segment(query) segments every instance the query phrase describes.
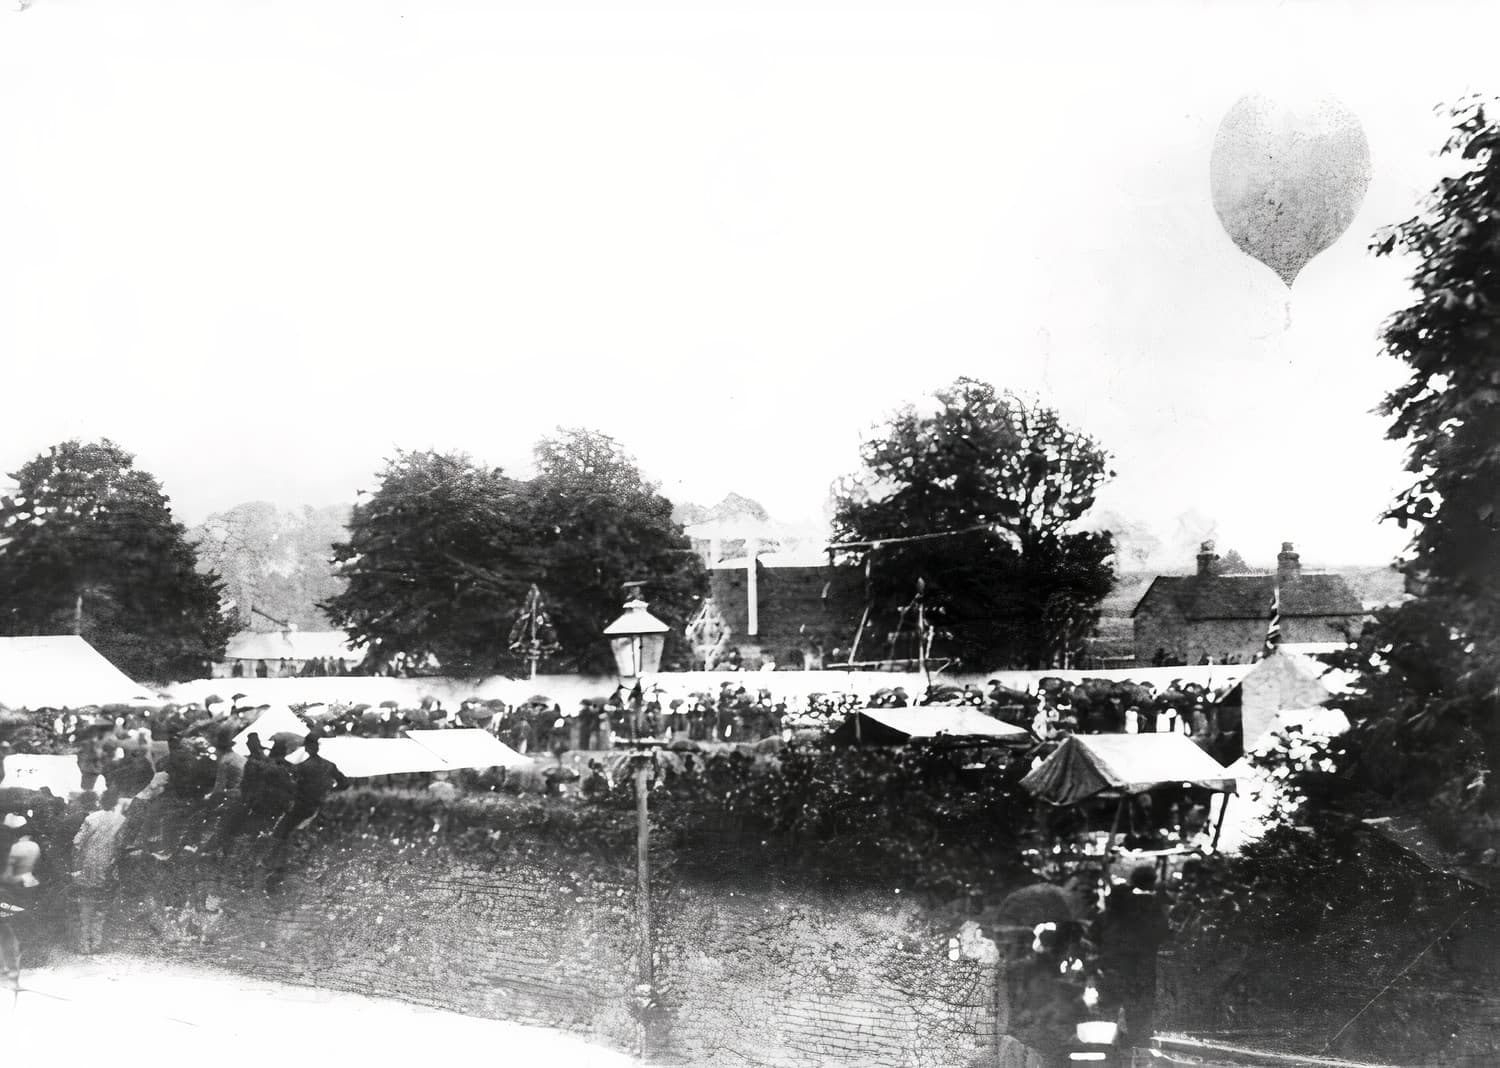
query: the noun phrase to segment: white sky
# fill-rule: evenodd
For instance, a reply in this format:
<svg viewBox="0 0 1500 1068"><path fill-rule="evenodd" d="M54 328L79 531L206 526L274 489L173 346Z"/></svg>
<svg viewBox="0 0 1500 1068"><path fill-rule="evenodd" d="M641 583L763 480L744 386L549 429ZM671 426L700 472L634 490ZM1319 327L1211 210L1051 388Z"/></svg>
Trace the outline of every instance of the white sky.
<svg viewBox="0 0 1500 1068"><path fill-rule="evenodd" d="M710 503L733 488L789 521L821 517L830 480L855 466L859 434L888 409L965 373L1040 395L1113 449L1119 476L1104 503L1171 534L1175 516L1191 509L1218 520L1220 545L1266 561L1288 537L1313 561L1382 561L1405 539L1373 521L1403 476L1373 408L1399 369L1378 355L1377 328L1403 298L1406 265L1373 259L1364 249L1374 228L1408 216L1438 173L1435 104L1496 85L1497 4L961 4L923 0L589 3L572 0L37 0L28 12L0 12L0 460L5 471L66 436L113 436L163 481L185 522L252 498L292 506L350 501L395 446L457 448L524 474L531 443L560 423L595 426L620 437L670 496ZM1343 239L1307 267L1290 295L1270 271L1233 247L1210 206L1207 161L1220 117L1244 92L1331 90L1363 119L1375 172L1364 207Z"/></svg>

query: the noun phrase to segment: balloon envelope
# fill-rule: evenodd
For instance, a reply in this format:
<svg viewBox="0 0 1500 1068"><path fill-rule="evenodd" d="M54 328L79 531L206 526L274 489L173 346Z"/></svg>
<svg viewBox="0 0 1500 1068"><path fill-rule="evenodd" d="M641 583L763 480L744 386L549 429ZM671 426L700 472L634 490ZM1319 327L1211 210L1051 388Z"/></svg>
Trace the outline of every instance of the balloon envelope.
<svg viewBox="0 0 1500 1068"><path fill-rule="evenodd" d="M1338 101L1327 97L1295 104L1256 94L1243 97L1225 115L1216 137L1209 168L1213 205L1227 233L1243 251L1271 268L1289 288L1304 266L1343 235L1359 209L1372 176L1368 142L1358 118Z"/></svg>

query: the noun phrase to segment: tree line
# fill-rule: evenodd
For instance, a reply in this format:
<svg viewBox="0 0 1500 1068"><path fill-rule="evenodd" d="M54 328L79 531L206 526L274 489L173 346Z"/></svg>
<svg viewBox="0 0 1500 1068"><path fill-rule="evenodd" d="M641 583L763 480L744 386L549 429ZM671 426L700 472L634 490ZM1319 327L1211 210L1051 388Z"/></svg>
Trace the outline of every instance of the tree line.
<svg viewBox="0 0 1500 1068"><path fill-rule="evenodd" d="M536 444L534 476L523 479L455 452L397 450L354 504L342 536L327 547L337 583L319 585L321 611L367 653L369 667L403 666L461 675L514 671L520 664L507 638L532 585L544 591L553 670L608 673L613 665L599 631L620 609L623 583L644 581L652 612L672 627L664 665L687 667L684 626L708 592L706 571L657 485L646 479L622 443L598 431L566 428ZM1110 473L1106 451L1047 407L966 377L939 391L923 415L906 405L870 434L857 472L835 483L833 547L846 565L864 568L867 633L895 634L908 622L919 589L930 653L973 668L1053 666L1078 653L1113 582L1111 537L1075 529ZM80 633L125 671L144 680L199 676L249 620L245 575L235 574L230 597L221 571L241 530L210 522L196 543L174 516L161 484L116 443L73 441L57 444L13 474L16 492L0 501L0 628L7 634Z"/></svg>

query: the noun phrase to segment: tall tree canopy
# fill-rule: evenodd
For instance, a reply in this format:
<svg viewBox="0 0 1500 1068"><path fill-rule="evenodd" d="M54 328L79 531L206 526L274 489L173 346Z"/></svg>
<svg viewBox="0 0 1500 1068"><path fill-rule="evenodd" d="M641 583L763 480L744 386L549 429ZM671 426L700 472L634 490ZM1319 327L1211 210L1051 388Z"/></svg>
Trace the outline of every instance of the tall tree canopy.
<svg viewBox="0 0 1500 1068"><path fill-rule="evenodd" d="M464 454L404 450L388 461L374 493L354 507L348 524L348 539L332 546L336 567L347 586L323 605L330 618L367 651L367 658L378 667L400 664L417 668L434 660L448 673L489 673L507 665L509 623L504 614L509 605L513 614L523 604L535 567L526 485L495 468L482 468Z"/></svg>
<svg viewBox="0 0 1500 1068"><path fill-rule="evenodd" d="M622 583L641 579L651 612L671 626L663 663L685 665L691 654L684 637L685 627L707 585L703 565L672 516L673 504L648 482L620 443L608 435L580 428L565 428L535 446L537 474L529 485L545 584L552 597L552 618L562 650L558 657L581 671L613 672L613 659L599 632L622 611Z"/></svg>
<svg viewBox="0 0 1500 1068"><path fill-rule="evenodd" d="M75 439L52 447L10 475L17 485L15 496L0 499L0 625L9 636L78 633L126 673L143 680L167 681L204 676L210 663L219 658L238 621L221 615L218 576L199 572L195 552L155 477L134 467L134 457L112 442L81 443Z"/></svg>
<svg viewBox="0 0 1500 1068"><path fill-rule="evenodd" d="M1381 614L1360 643L1364 692L1346 708L1354 727L1342 743L1341 773L1365 798L1383 806L1426 809L1454 830L1500 808L1500 483L1500 230L1500 128L1485 105L1474 100L1453 110L1454 132L1442 151L1462 160L1458 175L1441 181L1419 215L1378 235L1372 247L1379 256L1401 251L1415 257L1412 302L1389 319L1384 332L1385 351L1410 367L1410 377L1387 397L1383 410L1392 418L1388 436L1408 444L1407 469L1416 476L1387 514L1415 531L1404 569L1413 600Z"/></svg>
<svg viewBox="0 0 1500 1068"><path fill-rule="evenodd" d="M275 629L274 618L304 630L328 630L329 622L319 603L336 595L344 585L333 573L332 544L345 538L349 509L344 506L282 510L267 502L247 502L213 515L190 533L198 552L200 570L211 570L222 578L225 598L237 608L246 625L259 630Z"/></svg>
<svg viewBox="0 0 1500 1068"><path fill-rule="evenodd" d="M585 430L566 430L536 446L537 476L526 482L478 466L465 455L403 452L388 464L376 491L352 511L348 540L333 546L339 573L348 583L344 591L324 604L331 617L379 663L425 664L434 659L445 672L479 674L522 667L509 647L509 634L533 583L547 591L547 611L560 649L546 664L553 669L609 672L614 664L601 630L621 611L623 582L644 579L652 611L674 628L667 655L685 656L680 633L703 587L703 568L671 516L672 504L643 479L633 461L611 437Z"/></svg>
<svg viewBox="0 0 1500 1068"><path fill-rule="evenodd" d="M855 544L867 557L877 642L893 629L921 579L939 636L933 654L954 654L970 667L1051 666L1076 655L1098 619L1098 606L1113 583L1111 535L1073 529L1093 504L1098 489L1111 475L1108 455L1091 437L1066 425L1055 411L967 377L936 393L937 409L930 413L906 405L862 447L863 470L835 489L835 542ZM896 539L947 533L942 537L910 541ZM859 544L884 541L877 549ZM886 650L869 650L878 659Z"/></svg>

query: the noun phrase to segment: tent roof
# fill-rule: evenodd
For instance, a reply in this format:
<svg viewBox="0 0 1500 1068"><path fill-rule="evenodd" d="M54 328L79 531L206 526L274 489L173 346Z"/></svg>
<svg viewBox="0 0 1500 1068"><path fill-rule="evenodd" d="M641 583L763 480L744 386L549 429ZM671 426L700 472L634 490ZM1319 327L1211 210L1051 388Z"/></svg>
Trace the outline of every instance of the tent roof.
<svg viewBox="0 0 1500 1068"><path fill-rule="evenodd" d="M151 691L130 679L81 637L72 635L29 637L0 637L0 704L13 708L76 708L87 705L122 704L151 697Z"/></svg>
<svg viewBox="0 0 1500 1068"><path fill-rule="evenodd" d="M344 775L351 779L366 778L385 775L409 774L450 770L449 765L433 751L408 738L368 738L353 736L339 736L323 739L320 744L320 755L335 764Z"/></svg>
<svg viewBox="0 0 1500 1068"><path fill-rule="evenodd" d="M292 631L243 632L230 639L224 655L224 660L304 660L320 658L349 659L358 658L360 654L349 646L347 633L338 630L318 631Z"/></svg>
<svg viewBox="0 0 1500 1068"><path fill-rule="evenodd" d="M943 738L987 738L1009 740L1029 739L1031 735L1026 729L1002 721L971 707L926 707L870 708L856 711L838 732L837 740L848 741L853 739L852 719L857 716L863 720L862 727L872 724L884 730L874 731L868 740L878 743L887 740L894 742Z"/></svg>
<svg viewBox="0 0 1500 1068"><path fill-rule="evenodd" d="M1072 804L1106 793L1142 793L1159 786L1186 783L1213 791L1235 792L1235 781L1230 772L1183 734L1160 734L1070 735L1050 756L1024 778L1021 785L1040 798L1056 805Z"/></svg>
<svg viewBox="0 0 1500 1068"><path fill-rule="evenodd" d="M467 728L431 730L413 730L406 732L408 737L436 755L452 769L482 769L494 767L532 767L535 762L506 745L484 730Z"/></svg>

